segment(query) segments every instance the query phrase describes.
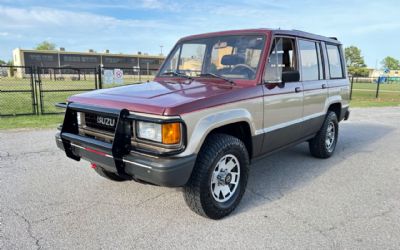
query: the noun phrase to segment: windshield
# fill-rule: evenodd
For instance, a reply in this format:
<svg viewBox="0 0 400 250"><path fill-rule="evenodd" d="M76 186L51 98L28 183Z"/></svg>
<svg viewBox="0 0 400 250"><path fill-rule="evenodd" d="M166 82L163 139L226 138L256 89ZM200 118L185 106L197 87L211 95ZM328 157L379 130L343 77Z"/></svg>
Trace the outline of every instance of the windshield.
<svg viewBox="0 0 400 250"><path fill-rule="evenodd" d="M195 40L185 41L177 45L170 54L159 73L160 76L173 75L179 75L191 77L198 77L204 75L215 75L230 79L254 79L258 68L261 55L264 47L265 39L264 35L239 35L235 36L229 36L213 37Z"/></svg>

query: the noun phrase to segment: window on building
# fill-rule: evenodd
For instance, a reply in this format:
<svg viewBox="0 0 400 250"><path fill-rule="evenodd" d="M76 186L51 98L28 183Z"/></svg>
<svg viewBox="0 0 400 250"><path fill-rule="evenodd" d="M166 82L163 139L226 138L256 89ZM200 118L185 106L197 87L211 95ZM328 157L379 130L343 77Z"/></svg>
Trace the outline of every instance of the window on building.
<svg viewBox="0 0 400 250"><path fill-rule="evenodd" d="M54 61L54 56L52 55L42 55L42 60L45 61L51 62Z"/></svg>
<svg viewBox="0 0 400 250"><path fill-rule="evenodd" d="M126 63L127 59L128 58L118 57L104 57L103 59L105 63L115 64L120 63Z"/></svg>
<svg viewBox="0 0 400 250"><path fill-rule="evenodd" d="M81 57L80 56L64 55L63 58L64 61L67 62L79 62L81 61Z"/></svg>
<svg viewBox="0 0 400 250"><path fill-rule="evenodd" d="M96 63L98 62L97 57L91 56L82 56L81 59L82 62L89 63Z"/></svg>
<svg viewBox="0 0 400 250"><path fill-rule="evenodd" d="M339 46L335 45L332 45L328 44L326 46L328 58L330 75L330 78L343 78L343 70L341 57L339 49Z"/></svg>
<svg viewBox="0 0 400 250"><path fill-rule="evenodd" d="M41 61L42 59L41 60L41 55L37 55L33 54L34 55L29 55L29 58L33 61Z"/></svg>

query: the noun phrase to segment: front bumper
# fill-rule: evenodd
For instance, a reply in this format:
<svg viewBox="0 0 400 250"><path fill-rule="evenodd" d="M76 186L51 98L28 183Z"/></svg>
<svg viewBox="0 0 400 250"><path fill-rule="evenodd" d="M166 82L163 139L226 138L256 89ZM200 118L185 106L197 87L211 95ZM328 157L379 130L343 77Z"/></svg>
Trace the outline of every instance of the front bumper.
<svg viewBox="0 0 400 250"><path fill-rule="evenodd" d="M122 177L128 179L140 180L162 186L184 186L189 179L195 163L196 155L192 155L184 157L168 156L156 156L140 153L130 149L131 144L130 139L130 133L131 133L129 112L126 110L115 110L93 107L71 103L66 106L67 109L61 132L56 134L56 142L58 147L64 151L69 158L79 161L81 158L87 160L100 166L106 170L117 174ZM113 143L104 142L85 136L79 134L77 125L76 112L88 110L101 114L106 114L117 118L117 123Z"/></svg>

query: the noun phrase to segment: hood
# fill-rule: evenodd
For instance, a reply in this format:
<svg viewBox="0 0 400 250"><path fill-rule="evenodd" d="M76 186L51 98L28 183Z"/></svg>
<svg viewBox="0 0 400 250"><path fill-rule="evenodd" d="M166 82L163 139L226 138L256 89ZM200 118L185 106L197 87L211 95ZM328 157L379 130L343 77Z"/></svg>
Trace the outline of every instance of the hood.
<svg viewBox="0 0 400 250"><path fill-rule="evenodd" d="M243 87L230 85L225 83L215 83L196 81L185 81L181 82L169 81L152 81L139 84L135 84L107 89L97 90L76 95L69 98L68 101L91 105L120 109L124 108L136 112L147 113L161 115L177 115L212 106L217 105L225 101L226 103L229 99L225 97Z"/></svg>

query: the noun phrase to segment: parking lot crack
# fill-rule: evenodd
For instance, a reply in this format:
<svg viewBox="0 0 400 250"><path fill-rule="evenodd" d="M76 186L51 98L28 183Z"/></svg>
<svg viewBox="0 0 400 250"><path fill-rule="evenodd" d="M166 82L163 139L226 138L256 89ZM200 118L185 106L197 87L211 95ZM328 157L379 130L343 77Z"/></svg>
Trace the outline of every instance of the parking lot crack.
<svg viewBox="0 0 400 250"><path fill-rule="evenodd" d="M148 199L142 201L136 204L135 206L140 206L146 203L156 199L168 193L169 192L165 192L163 193L162 193Z"/></svg>
<svg viewBox="0 0 400 250"><path fill-rule="evenodd" d="M16 210L9 208L10 211L14 213L17 217L21 218L26 224L27 226L26 230L29 236L32 240L34 240L35 245L37 250L42 248L42 246L40 244L40 239L35 236L33 232L32 226L32 222L29 220L23 215L17 212Z"/></svg>
<svg viewBox="0 0 400 250"><path fill-rule="evenodd" d="M41 154L53 154L59 151L57 150L50 150L46 149L46 150L33 151L25 152L21 152L17 154L12 154L8 152L2 152L2 155L0 155L0 160L5 160L9 158L12 158L17 159L25 156Z"/></svg>
<svg viewBox="0 0 400 250"><path fill-rule="evenodd" d="M58 217L67 216L75 213L84 211L89 209L98 205L100 203L96 203L91 205L90 205L80 209L77 209L62 213L51 216L46 217L38 220L32 221L32 223L39 223L44 222L48 220L53 219Z"/></svg>

